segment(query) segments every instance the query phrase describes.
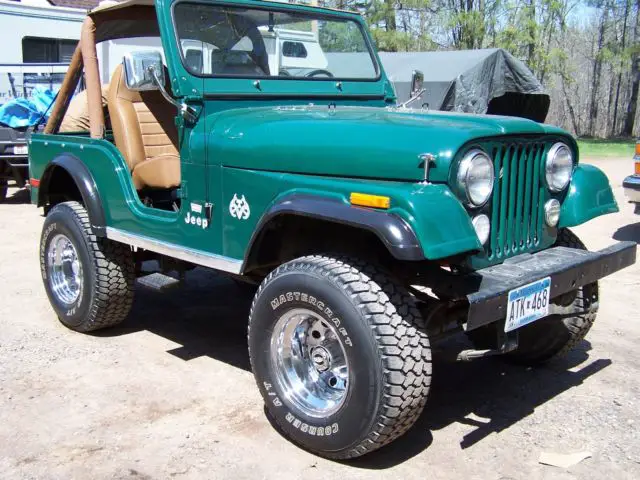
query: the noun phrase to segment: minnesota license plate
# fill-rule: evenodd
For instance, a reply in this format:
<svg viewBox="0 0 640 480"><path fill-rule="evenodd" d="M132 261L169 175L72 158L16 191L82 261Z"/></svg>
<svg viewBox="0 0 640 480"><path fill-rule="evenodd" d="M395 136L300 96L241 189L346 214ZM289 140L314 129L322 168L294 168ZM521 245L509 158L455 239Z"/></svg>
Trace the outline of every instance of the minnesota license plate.
<svg viewBox="0 0 640 480"><path fill-rule="evenodd" d="M28 154L28 148L25 144L24 146L14 146L13 149L13 153L17 155L24 155Z"/></svg>
<svg viewBox="0 0 640 480"><path fill-rule="evenodd" d="M550 277L548 277L510 291L508 297L507 313L504 331L508 332L516 329L535 321L548 315L549 311L550 290L551 282Z"/></svg>

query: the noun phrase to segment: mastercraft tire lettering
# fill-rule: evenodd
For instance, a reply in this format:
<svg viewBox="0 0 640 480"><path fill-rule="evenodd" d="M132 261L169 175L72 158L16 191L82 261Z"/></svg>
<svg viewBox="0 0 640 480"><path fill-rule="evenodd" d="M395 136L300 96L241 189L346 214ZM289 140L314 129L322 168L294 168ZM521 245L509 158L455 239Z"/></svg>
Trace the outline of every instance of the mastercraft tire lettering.
<svg viewBox="0 0 640 480"><path fill-rule="evenodd" d="M405 433L413 424L423 409L428 394L431 375L431 355L429 342L420 315L406 291L389 276L371 265L349 258L335 258L317 255L294 260L276 269L262 283L253 301L249 329L249 346L252 368L269 413L287 437L304 448L323 456L336 459L353 458L377 449Z"/></svg>

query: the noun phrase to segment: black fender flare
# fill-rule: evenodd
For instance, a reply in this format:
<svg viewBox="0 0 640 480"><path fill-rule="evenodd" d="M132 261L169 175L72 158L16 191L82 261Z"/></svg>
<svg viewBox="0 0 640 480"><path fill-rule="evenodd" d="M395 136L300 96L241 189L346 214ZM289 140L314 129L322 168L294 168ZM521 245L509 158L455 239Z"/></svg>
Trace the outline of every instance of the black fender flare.
<svg viewBox="0 0 640 480"><path fill-rule="evenodd" d="M51 161L47 166L41 178L38 193L38 206L44 206L49 190L49 186L53 173L56 169L60 168L66 171L74 181L82 197L83 203L88 213L93 230L96 235L102 237L106 236L106 222L101 199L94 179L91 173L85 164L78 158L70 154L62 154Z"/></svg>
<svg viewBox="0 0 640 480"><path fill-rule="evenodd" d="M255 228L246 250L243 266L243 270L248 266L252 255L266 226L276 217L282 215L295 215L337 223L366 230L376 235L395 259L406 261L420 261L426 258L416 234L406 221L397 215L383 211L352 206L337 199L306 194L292 194L282 198L269 208L263 215Z"/></svg>

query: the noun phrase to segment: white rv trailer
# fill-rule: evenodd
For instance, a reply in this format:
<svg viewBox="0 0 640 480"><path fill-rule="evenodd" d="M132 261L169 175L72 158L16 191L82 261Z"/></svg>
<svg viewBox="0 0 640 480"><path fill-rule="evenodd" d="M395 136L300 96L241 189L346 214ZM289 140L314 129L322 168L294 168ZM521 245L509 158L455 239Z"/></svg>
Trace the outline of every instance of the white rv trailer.
<svg viewBox="0 0 640 480"><path fill-rule="evenodd" d="M0 105L15 97L29 96L32 88L38 84L55 89L62 79L80 36L80 28L85 15L82 10L52 6L44 0L34 0L15 2L0 0L0 32L2 32L3 48L0 53Z"/></svg>
<svg viewBox="0 0 640 480"><path fill-rule="evenodd" d="M19 2L0 0L0 32L3 32L3 49L0 53L0 64L36 63L65 64L69 62L80 36L81 26L87 11L80 9L52 6L45 0L23 0ZM328 62L318 43L317 36L314 32L308 32L280 29L275 32L269 32L265 29L260 29L268 52L270 71L279 72L283 69L299 69L314 70L327 68ZM98 56L102 83L108 83L112 73L127 52L152 49L162 51L159 38L137 38L108 41L98 45ZM12 97L11 87L6 78L0 78L0 104ZM212 48L201 45L203 68L207 68L207 58Z"/></svg>

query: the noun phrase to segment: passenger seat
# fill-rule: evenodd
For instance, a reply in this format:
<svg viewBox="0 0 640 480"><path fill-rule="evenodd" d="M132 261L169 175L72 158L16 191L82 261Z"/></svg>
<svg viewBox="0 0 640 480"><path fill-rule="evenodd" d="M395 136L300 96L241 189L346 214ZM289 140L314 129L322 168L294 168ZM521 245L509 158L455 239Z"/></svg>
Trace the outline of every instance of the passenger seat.
<svg viewBox="0 0 640 480"><path fill-rule="evenodd" d="M108 97L108 108L116 145L127 162L136 189L141 190L146 188L159 189L177 188L180 184L180 163L178 147L178 133L175 124L176 108L164 99L159 91L148 91L136 92L127 88L122 65L118 65L112 76ZM165 79L169 76L165 72ZM170 92L168 84L166 89Z"/></svg>

